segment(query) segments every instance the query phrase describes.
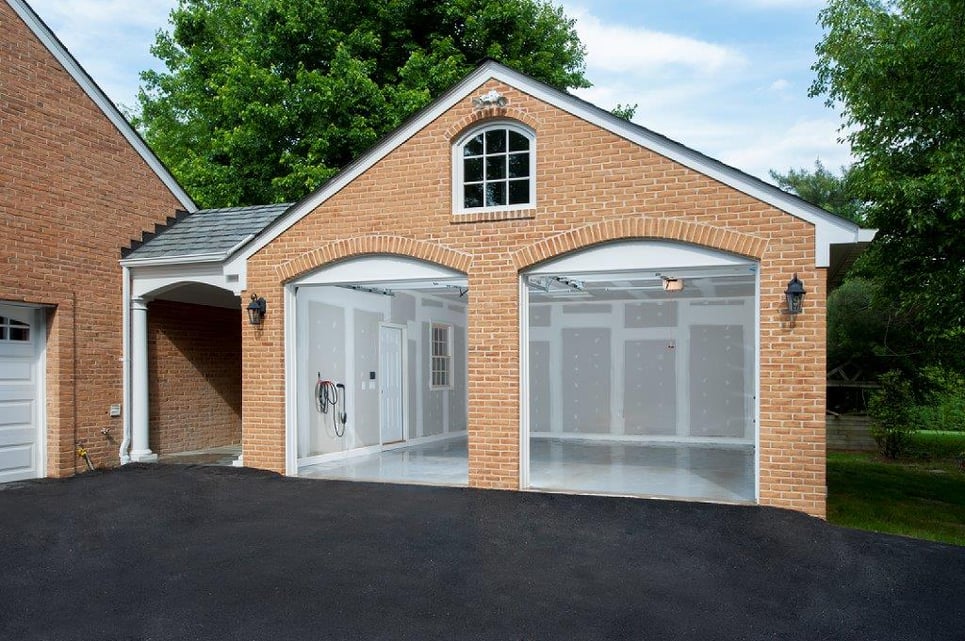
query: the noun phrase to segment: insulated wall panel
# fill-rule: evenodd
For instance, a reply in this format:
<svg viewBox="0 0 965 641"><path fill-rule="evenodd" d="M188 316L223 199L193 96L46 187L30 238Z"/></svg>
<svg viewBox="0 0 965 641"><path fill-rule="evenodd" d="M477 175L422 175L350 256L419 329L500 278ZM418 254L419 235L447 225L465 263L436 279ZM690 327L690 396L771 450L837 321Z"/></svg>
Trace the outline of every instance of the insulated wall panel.
<svg viewBox="0 0 965 641"><path fill-rule="evenodd" d="M348 408L350 425L355 433L355 447L375 445L380 443L378 370L379 324L383 317L380 313L358 310L354 310L354 401L355 407ZM377 375L375 379L371 378L372 371Z"/></svg>
<svg viewBox="0 0 965 641"><path fill-rule="evenodd" d="M414 296L402 293L397 293L391 299L391 322L401 324L415 320L416 316L416 300Z"/></svg>
<svg viewBox="0 0 965 641"><path fill-rule="evenodd" d="M749 422L746 412L744 329L741 325L692 325L690 329L690 423L692 436L744 438Z"/></svg>
<svg viewBox="0 0 965 641"><path fill-rule="evenodd" d="M678 303L673 301L630 303L626 304L624 312L625 318L624 324L626 328L648 328L659 327L663 328L676 327L678 323Z"/></svg>
<svg viewBox="0 0 965 641"><path fill-rule="evenodd" d="M307 371L299 384L305 386L304 395L311 407L308 430L299 430L299 456L310 456L344 450L342 441L335 435L332 425L331 407L325 415L317 410L314 399L315 384L319 376L324 380L344 382L346 371L346 356L345 311L343 307L310 300L308 304L308 345L299 351L306 359L304 365Z"/></svg>
<svg viewBox="0 0 965 641"><path fill-rule="evenodd" d="M534 432L549 432L551 428L551 398L550 371L550 341L531 341L529 345L529 382L530 430Z"/></svg>
<svg viewBox="0 0 965 641"><path fill-rule="evenodd" d="M448 392L449 398L449 423L447 431L452 432L465 431L467 427L467 365L466 361L467 347L466 328L457 325L453 327L453 388Z"/></svg>
<svg viewBox="0 0 965 641"><path fill-rule="evenodd" d="M624 412L625 434L651 435L673 435L677 432L676 391L676 351L671 340L632 340L625 342Z"/></svg>
<svg viewBox="0 0 965 641"><path fill-rule="evenodd" d="M419 362L418 358L417 341L410 338L407 342L407 368L406 389L408 409L407 408L408 420L408 438L415 438L421 435L421 426L418 422L418 391L421 387L417 375Z"/></svg>
<svg viewBox="0 0 965 641"><path fill-rule="evenodd" d="M611 330L607 328L568 328L562 330L562 415L564 431L578 433L606 433L610 432L611 356Z"/></svg>

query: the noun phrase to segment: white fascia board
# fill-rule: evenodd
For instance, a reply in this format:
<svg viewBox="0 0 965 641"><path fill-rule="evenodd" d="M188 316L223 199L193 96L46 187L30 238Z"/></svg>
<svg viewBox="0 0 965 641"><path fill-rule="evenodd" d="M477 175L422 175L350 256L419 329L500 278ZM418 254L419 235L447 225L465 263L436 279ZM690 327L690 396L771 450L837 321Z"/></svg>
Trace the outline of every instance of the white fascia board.
<svg viewBox="0 0 965 641"><path fill-rule="evenodd" d="M153 297L178 285L192 283L210 285L239 295L238 283L229 282L223 267L220 263L214 262L202 263L197 262L190 264L169 264L141 265L137 266L125 265L129 270L131 281L131 297Z"/></svg>
<svg viewBox="0 0 965 641"><path fill-rule="evenodd" d="M490 79L505 83L544 102L718 181L767 204L814 225L816 229L816 265L827 268L830 261L830 244L859 242L866 234L858 225L815 206L774 186L647 129L618 117L581 99L558 90L493 61L482 65L438 99L416 115L325 185L292 207L287 214L265 230L254 242L231 260L244 261L374 165L396 148L459 102L469 96L472 91Z"/></svg>
<svg viewBox="0 0 965 641"><path fill-rule="evenodd" d="M129 268L151 266L178 265L188 265L202 263L211 263L222 262L228 255L224 252L214 253L173 256L168 256L122 259L119 261L122 267L131 267Z"/></svg>
<svg viewBox="0 0 965 641"><path fill-rule="evenodd" d="M35 12L22 0L7 0L12 9L17 13L27 26L50 52L111 122L120 133L143 159L187 211L192 212L197 210L197 206L168 170L112 102Z"/></svg>

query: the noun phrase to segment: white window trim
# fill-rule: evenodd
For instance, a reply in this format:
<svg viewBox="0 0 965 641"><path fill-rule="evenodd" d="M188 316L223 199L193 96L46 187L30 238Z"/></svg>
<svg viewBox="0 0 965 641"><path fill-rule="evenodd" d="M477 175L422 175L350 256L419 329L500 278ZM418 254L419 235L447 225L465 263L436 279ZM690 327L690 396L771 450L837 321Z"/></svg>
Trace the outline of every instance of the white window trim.
<svg viewBox="0 0 965 641"><path fill-rule="evenodd" d="M452 146L452 207L454 214L473 214L495 212L515 211L535 209L537 201L537 187L536 180L537 160L536 137L535 132L517 122L508 120L491 120L471 129L460 137ZM530 188L530 202L526 204L517 204L488 207L465 208L463 199L464 169L462 150L466 143L479 134L491 129L509 129L527 137L530 143L530 174L529 178Z"/></svg>
<svg viewBox="0 0 965 641"><path fill-rule="evenodd" d="M453 327L450 323L431 322L430 326L429 343L428 347L429 351L429 390L445 390L452 389L453 385ZM445 329L446 333L446 353L444 356L435 354L434 349L435 344L434 335L435 329ZM435 365L437 359L444 359L445 364L446 384L437 386L434 382Z"/></svg>

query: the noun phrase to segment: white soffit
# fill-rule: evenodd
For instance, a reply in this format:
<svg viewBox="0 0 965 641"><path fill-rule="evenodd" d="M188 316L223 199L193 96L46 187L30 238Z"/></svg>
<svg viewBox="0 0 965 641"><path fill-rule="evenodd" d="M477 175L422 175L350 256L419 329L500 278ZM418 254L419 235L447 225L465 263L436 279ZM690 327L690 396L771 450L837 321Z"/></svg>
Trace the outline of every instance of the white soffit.
<svg viewBox="0 0 965 641"><path fill-rule="evenodd" d="M396 281L415 281L465 279L465 274L432 263L400 256L375 255L341 261L311 273L293 282L294 286L337 284L344 283L353 284L373 282L386 283Z"/></svg>
<svg viewBox="0 0 965 641"><path fill-rule="evenodd" d="M816 229L816 265L827 268L830 260L829 245L854 243L867 238L870 232L847 220L832 214L776 187L636 124L631 123L570 94L565 93L493 61L487 61L438 99L416 114L369 151L317 190L292 207L287 214L270 226L237 256L237 260L245 260L331 197L395 149L491 79L507 84L546 103L661 155L814 225Z"/></svg>
<svg viewBox="0 0 965 641"><path fill-rule="evenodd" d="M526 271L526 275L550 275L564 273L624 272L632 270L642 270L646 271L743 266L756 265L755 261L741 257L692 245L661 241L629 241L604 244L568 254L560 258L546 262Z"/></svg>
<svg viewBox="0 0 965 641"><path fill-rule="evenodd" d="M22 0L7 0L9 5L48 50L103 113L188 212L197 211L197 206L160 160L137 133L111 100L106 95L35 12Z"/></svg>

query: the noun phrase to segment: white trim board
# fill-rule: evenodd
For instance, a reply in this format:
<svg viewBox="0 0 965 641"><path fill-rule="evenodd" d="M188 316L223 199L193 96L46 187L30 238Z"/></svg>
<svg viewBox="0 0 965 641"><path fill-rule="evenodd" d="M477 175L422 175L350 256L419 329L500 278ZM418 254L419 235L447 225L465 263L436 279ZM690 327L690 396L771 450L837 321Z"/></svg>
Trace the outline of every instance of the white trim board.
<svg viewBox="0 0 965 641"><path fill-rule="evenodd" d="M327 183L291 207L287 213L268 227L232 260L243 262L318 207L417 133L489 80L495 80L511 86L537 99L663 156L814 225L816 229L816 266L827 267L830 263L830 245L866 242L874 235L873 230L864 230L854 223L830 213L776 187L636 124L629 122L574 96L565 93L493 61L487 61L435 101L419 112Z"/></svg>
<svg viewBox="0 0 965 641"><path fill-rule="evenodd" d="M197 206L159 159L121 113L116 106L70 53L62 43L31 7L21 0L7 0L9 5L80 87L90 98L147 164L187 211L192 212L197 210Z"/></svg>

